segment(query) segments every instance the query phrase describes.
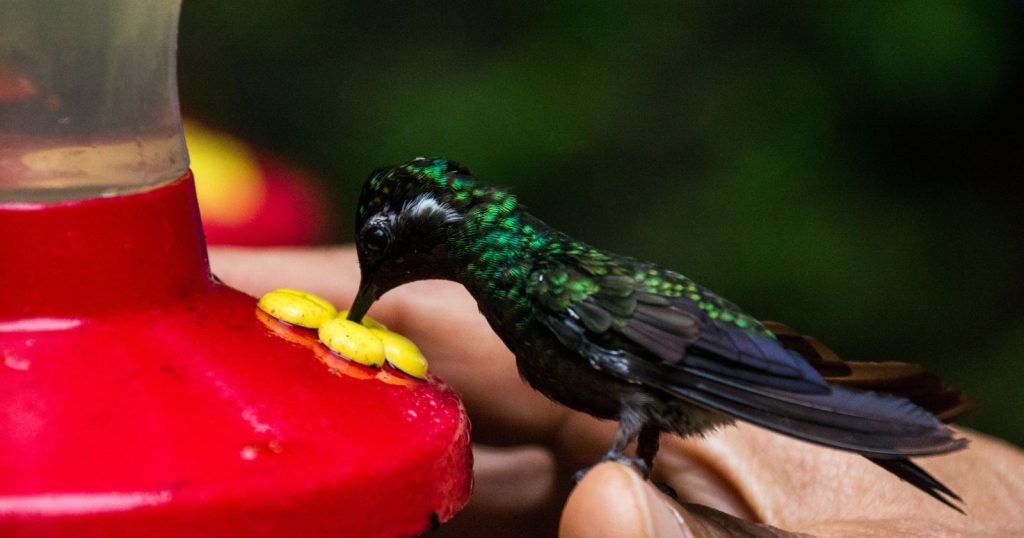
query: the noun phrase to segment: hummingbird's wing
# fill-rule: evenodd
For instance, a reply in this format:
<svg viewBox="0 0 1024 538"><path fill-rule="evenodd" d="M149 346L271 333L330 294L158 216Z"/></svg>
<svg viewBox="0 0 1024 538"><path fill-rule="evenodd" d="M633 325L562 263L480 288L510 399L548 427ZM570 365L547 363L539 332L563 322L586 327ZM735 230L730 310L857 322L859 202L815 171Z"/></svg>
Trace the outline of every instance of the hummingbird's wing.
<svg viewBox="0 0 1024 538"><path fill-rule="evenodd" d="M829 385L799 354L780 345L771 333L730 304L693 284L683 276L636 262L633 266L611 268L564 256L534 269L527 286L539 321L551 330L560 342L586 358L597 370L712 408L775 431L826 446L849 450L874 458L896 458L948 453L967 445L931 414L903 398Z"/></svg>

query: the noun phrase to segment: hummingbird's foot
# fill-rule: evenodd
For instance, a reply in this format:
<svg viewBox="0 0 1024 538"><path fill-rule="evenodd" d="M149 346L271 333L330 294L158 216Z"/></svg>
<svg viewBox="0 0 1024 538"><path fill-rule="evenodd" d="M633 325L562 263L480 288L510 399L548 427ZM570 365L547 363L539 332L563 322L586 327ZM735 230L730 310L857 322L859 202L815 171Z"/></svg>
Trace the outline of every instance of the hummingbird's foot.
<svg viewBox="0 0 1024 538"><path fill-rule="evenodd" d="M631 467L639 473L645 480L649 478L650 470L646 462L640 458L633 458L617 452L608 452L602 458L599 463L610 461L621 463ZM594 466L590 466L577 472L574 477L574 482L579 483L583 478Z"/></svg>

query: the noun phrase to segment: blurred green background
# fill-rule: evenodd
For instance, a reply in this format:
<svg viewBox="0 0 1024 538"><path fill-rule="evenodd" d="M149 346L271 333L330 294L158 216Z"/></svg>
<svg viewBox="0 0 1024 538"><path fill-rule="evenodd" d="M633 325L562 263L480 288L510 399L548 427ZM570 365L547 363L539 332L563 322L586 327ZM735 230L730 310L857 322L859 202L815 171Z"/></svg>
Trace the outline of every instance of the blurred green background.
<svg viewBox="0 0 1024 538"><path fill-rule="evenodd" d="M393 1L351 3L332 0L251 3L207 0L184 2L179 67L185 113L302 164L328 180L342 225L335 239L350 242L354 198L370 169L425 154L460 160L486 181L511 187L542 219L596 245L662 263L696 279L762 318L782 320L825 341L846 359L921 361L976 396L981 405L964 423L1024 445L1024 422L1019 418L1024 370L1024 198L1016 193L1024 167L1024 6L1013 2L663 2L644 5L546 1L425 3Z"/></svg>

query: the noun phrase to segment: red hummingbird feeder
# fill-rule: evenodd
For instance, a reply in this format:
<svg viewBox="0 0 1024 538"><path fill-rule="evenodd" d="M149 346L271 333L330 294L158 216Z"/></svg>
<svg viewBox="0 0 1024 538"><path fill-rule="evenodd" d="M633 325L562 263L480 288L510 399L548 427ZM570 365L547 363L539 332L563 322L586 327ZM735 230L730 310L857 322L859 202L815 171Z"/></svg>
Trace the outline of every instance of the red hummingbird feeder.
<svg viewBox="0 0 1024 538"><path fill-rule="evenodd" d="M181 126L173 72L179 0L107 0L91 2L15 0L0 7L0 418L0 536L404 536L418 534L450 518L467 502L471 487L469 423L458 396L433 375L425 381L363 371L363 367L329 368L315 334L262 315L251 297L227 287L211 276Z"/></svg>

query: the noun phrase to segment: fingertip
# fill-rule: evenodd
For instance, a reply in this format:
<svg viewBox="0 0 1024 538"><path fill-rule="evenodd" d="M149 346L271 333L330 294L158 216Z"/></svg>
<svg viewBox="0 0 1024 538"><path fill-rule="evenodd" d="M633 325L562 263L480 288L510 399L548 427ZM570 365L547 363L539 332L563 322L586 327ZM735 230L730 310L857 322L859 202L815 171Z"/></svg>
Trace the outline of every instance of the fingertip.
<svg viewBox="0 0 1024 538"><path fill-rule="evenodd" d="M666 502L664 496L633 470L622 464L609 462L597 466L587 473L570 495L562 514L559 531L561 537L688 537L693 535L687 528L679 514Z"/></svg>

